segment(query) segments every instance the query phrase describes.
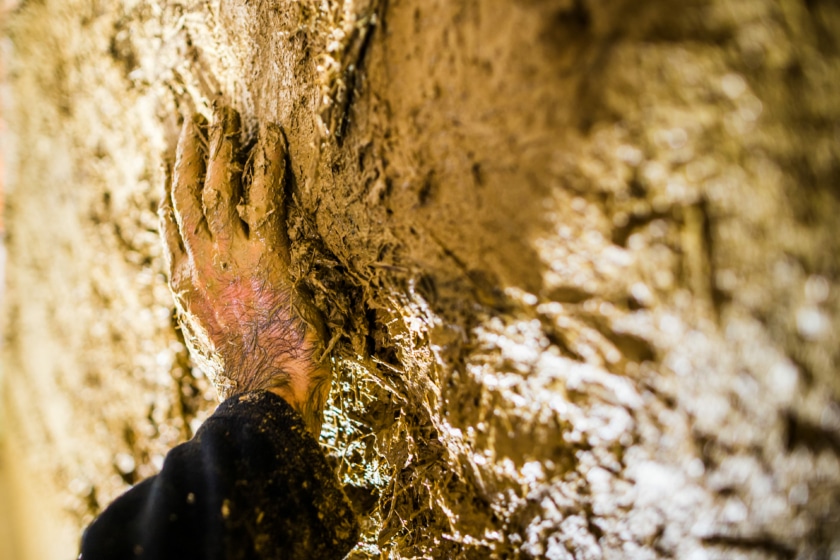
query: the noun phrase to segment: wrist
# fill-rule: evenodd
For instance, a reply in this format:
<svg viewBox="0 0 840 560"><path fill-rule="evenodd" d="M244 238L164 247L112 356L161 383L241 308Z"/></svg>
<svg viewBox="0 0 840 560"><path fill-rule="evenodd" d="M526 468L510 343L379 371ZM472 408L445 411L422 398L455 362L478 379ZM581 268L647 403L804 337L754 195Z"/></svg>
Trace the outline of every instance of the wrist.
<svg viewBox="0 0 840 560"><path fill-rule="evenodd" d="M233 390L234 394L258 390L269 391L282 398L294 409L304 417L304 421L316 437L320 431L323 409L329 389L330 369L316 358L318 343L317 337L301 321L292 332L285 332L282 341L261 336L259 341L238 340L224 346L230 350L224 360L226 373L225 377L236 380L236 386Z"/></svg>

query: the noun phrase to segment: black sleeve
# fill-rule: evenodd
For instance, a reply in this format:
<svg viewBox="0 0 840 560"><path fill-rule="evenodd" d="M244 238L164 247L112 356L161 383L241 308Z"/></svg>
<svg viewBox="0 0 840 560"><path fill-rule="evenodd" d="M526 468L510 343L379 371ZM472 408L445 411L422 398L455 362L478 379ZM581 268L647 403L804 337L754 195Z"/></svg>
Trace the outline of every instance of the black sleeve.
<svg viewBox="0 0 840 560"><path fill-rule="evenodd" d="M81 560L221 560L342 558L355 546L358 536L358 525L348 503L315 439L308 433L299 415L281 398L269 392L258 391L235 396L225 401L197 432L194 438L170 451L159 474L139 484L114 501L88 528L82 537Z"/></svg>

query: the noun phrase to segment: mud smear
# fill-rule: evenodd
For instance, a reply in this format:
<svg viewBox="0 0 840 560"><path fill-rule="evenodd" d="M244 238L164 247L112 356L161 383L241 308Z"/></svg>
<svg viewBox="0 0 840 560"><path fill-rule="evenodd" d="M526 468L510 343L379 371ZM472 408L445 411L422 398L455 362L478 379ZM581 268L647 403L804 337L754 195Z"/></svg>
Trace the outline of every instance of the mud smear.
<svg viewBox="0 0 840 560"><path fill-rule="evenodd" d="M354 557L684 557L703 552L712 557L806 556L836 553L840 510L840 385L838 381L838 113L840 11L831 2L696 1L676 11L666 2L513 1L502 5L372 0L353 2L212 2L203 7L174 3L25 3L6 29L15 46L14 90L17 186L9 195L10 267L6 355L9 411L32 475L66 498L64 525L79 528L120 489L154 471L159 454L184 437L212 406L208 383L189 365L172 324L152 212L163 180L159 167L182 110L189 107L210 116L210 104L220 98L240 110L248 133L261 121L280 124L288 141L288 226L298 290L324 315L335 380L322 437L366 527Z"/></svg>

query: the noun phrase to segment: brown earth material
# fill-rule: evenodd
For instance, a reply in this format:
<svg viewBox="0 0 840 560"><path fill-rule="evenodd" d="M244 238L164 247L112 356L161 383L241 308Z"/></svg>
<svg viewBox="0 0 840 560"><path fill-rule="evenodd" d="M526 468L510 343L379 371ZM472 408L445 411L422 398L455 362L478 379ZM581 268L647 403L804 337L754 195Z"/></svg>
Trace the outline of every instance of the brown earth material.
<svg viewBox="0 0 840 560"><path fill-rule="evenodd" d="M124 487L154 472L165 449L187 437L212 406L212 391L199 370L191 369L173 324L154 212L164 182L160 164L174 144L180 114L197 111L210 119L217 99L238 109L249 134L260 124L277 123L288 139L287 200L295 289L324 315L335 377L321 438L364 521L364 540L350 557L520 558L820 558L840 554L840 282L840 95L840 8L830 0L648 1L518 0L503 2L404 0L165 2L41 0L23 3L5 24L12 42L10 132L16 147L9 190L5 401L14 462L56 497L55 525L75 532Z"/></svg>

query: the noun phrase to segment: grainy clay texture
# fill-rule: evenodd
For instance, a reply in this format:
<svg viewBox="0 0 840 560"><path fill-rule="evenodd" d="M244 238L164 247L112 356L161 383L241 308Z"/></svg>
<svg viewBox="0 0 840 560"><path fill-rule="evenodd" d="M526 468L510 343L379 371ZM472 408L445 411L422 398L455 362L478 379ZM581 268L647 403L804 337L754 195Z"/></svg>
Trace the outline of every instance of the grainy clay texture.
<svg viewBox="0 0 840 560"><path fill-rule="evenodd" d="M840 6L831 0L482 0L182 0L26 0L3 17L7 100L3 105L9 263L5 298L3 475L12 477L20 559L72 557L81 527L126 486L155 472L166 449L188 437L215 404L211 386L189 361L173 322L153 213L163 185L162 165L176 138L179 114L195 109L211 118L213 102L233 105L243 116L245 140L260 121L280 124L290 144L286 190L297 287L325 317L335 381L321 438L364 522L364 538L350 558L777 558L840 559Z"/></svg>

